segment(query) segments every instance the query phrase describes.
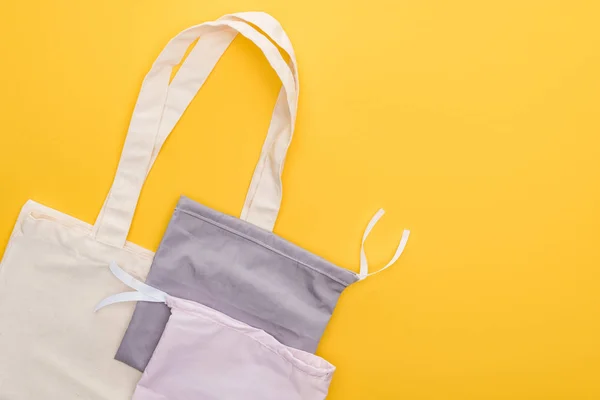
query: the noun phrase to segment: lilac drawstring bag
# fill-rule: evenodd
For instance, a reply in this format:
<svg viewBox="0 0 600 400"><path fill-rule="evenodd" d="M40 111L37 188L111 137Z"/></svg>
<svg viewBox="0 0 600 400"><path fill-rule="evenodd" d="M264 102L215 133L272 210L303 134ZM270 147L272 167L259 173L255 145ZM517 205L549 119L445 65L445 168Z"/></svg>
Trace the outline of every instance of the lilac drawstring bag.
<svg viewBox="0 0 600 400"><path fill-rule="evenodd" d="M96 310L111 304L130 301L163 303L172 311L159 343L133 395L133 400L164 400L215 399L272 400L322 400L326 398L335 367L318 356L283 345L270 335L201 304L170 296L166 293L144 284L111 262L110 269L117 278L137 291L118 294L105 299L97 306Z"/></svg>
<svg viewBox="0 0 600 400"><path fill-rule="evenodd" d="M236 14L219 19L220 23L236 23L236 29L260 48L283 83L263 148L250 185L240 218L229 216L182 197L177 207L153 261L146 283L174 296L199 303L267 333L284 345L314 353L341 293L348 286L368 276L366 256L361 249L361 265L359 274L337 266L278 236L272 232L280 207L282 192L281 173L295 124L299 86L296 58L290 41L279 23L268 14L256 12ZM197 35L189 34L194 28L185 31L172 40L163 51L144 82L142 93L158 92L167 94L155 108L163 112L152 154L154 159L166 137L204 82L195 75L206 77L237 33L226 25L220 30L201 37L186 59L170 86L164 88L155 82L156 70L177 64L182 53ZM144 302L138 304L115 358L141 371L146 368L169 320L171 310L166 305ZM111 221L133 212L137 199L130 196L131 185L118 185L116 180L107 203L105 217ZM110 206L112 199L132 198L128 210L113 211ZM398 259L407 241L409 232L405 231L393 259L382 271ZM141 178L148 172L149 165L131 158ZM379 211L370 224L362 241L383 213ZM285 62L272 41L288 55L289 63ZM111 232L114 237L126 237L127 230Z"/></svg>

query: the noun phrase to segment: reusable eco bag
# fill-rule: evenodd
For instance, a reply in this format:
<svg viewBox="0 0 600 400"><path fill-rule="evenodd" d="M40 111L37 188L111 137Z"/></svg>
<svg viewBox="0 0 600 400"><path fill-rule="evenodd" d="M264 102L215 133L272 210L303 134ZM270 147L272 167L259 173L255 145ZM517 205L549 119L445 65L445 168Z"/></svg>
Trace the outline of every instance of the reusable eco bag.
<svg viewBox="0 0 600 400"><path fill-rule="evenodd" d="M285 240L272 232L279 210L281 195L280 171L294 126L296 101L287 101L288 106L283 113L286 97L280 95L276 107L274 118L279 120L270 127L279 127L286 138L285 145L273 145L273 159L279 161L274 168L269 162L258 164L254 173L274 177L262 180L263 186L251 185L239 220L182 197L175 211L155 257L146 283L175 296L203 304L249 325L267 332L283 344L309 352L315 351L342 291L349 285L367 276L368 270L364 250L361 254L361 270L359 274L339 267ZM150 359L160 339L171 312L165 304L139 303L115 358L143 371ZM295 55L291 43L281 28L275 24L261 23L260 29L289 55L295 79L296 95L298 86ZM398 259L408 239L409 232L405 230L394 258L384 269ZM271 130L262 151L269 147ZM381 212L376 215L376 220L382 216Z"/></svg>
<svg viewBox="0 0 600 400"><path fill-rule="evenodd" d="M160 341L136 389L133 400L242 399L247 400L325 400L335 367L323 359L310 353L285 346L263 331L250 326L201 304L177 298L140 282L121 269L113 262L109 267L116 277L137 291L117 294L106 299L98 305L97 310L111 304L128 301L157 302L166 304L171 313Z"/></svg>
<svg viewBox="0 0 600 400"><path fill-rule="evenodd" d="M295 110L296 92L293 74L277 49L266 37L243 20L260 25L278 23L264 13L242 13L232 15L185 30L167 45L145 79L133 114L117 173L108 197L94 226L32 201L26 203L19 216L0 265L0 400L49 399L121 400L130 398L141 374L113 358L133 312L133 306L128 304L118 305L97 316L90 314L98 300L125 287L114 280L107 266L110 260L116 260L131 275L144 280L152 261L153 253L125 241L144 180L161 146L180 116L219 59L212 54L222 54L238 31L262 50L284 84L281 97ZM291 134L289 127L277 126L271 128L259 162L269 165L254 175L251 185L260 193L267 180L278 179L281 168L281 148L287 148ZM198 42L170 83L172 68L180 62L190 45L199 38ZM281 113L291 113L279 103L274 112L274 123L279 124ZM254 209L261 206L259 201L248 206L249 215L261 214ZM197 63L207 54L209 63Z"/></svg>

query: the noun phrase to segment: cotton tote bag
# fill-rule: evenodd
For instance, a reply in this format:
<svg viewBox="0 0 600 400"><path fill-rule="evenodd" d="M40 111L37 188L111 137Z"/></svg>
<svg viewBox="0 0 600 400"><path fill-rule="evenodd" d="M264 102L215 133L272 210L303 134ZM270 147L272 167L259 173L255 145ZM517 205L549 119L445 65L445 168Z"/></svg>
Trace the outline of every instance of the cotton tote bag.
<svg viewBox="0 0 600 400"><path fill-rule="evenodd" d="M115 303L131 301L163 302L171 311L166 327L158 345L136 389L133 400L237 399L252 400L322 400L326 397L335 367L318 356L283 345L264 331L250 326L201 304L177 298L140 282L118 267L117 263L111 263L110 269L118 279L137 290L114 295L104 300L98 305L97 310Z"/></svg>
<svg viewBox="0 0 600 400"><path fill-rule="evenodd" d="M118 400L130 398L141 375L113 358L133 312L132 304L120 304L99 315L90 314L98 299L124 289L123 285L114 280L108 268L109 260L116 260L130 274L140 279L145 279L153 257L152 253L126 241L133 214L145 177L160 147L177 121L172 116L181 114L209 74L217 60L212 54L221 54L238 32L256 44L262 51L283 82L282 95L295 111L296 96L293 74L277 49L265 36L244 21L274 21L260 13L241 13L196 26L184 31L166 46L144 81L131 121L115 180L106 201L94 226L32 201L26 203L19 216L0 265L0 400L47 399L69 399ZM273 173L254 174L251 185L260 193L267 180L278 179L282 160L274 159L273 147L286 148L291 137L271 128L259 163L268 164ZM171 72L184 56L189 46L199 37L196 46L170 84ZM273 123L279 126L282 114L290 111L275 108ZM261 214L252 204L249 208L249 215ZM195 63L202 56L207 56L208 63ZM145 165L143 172L138 166Z"/></svg>
<svg viewBox="0 0 600 400"><path fill-rule="evenodd" d="M235 218L211 209L184 197L180 200L155 257L146 283L172 295L203 304L249 325L265 331L285 345L309 352L315 351L342 291L349 285L367 276L368 270L366 256L361 251L361 270L359 274L337 266L282 238L272 232L279 210L281 195L280 171L294 126L295 104L288 101L289 97L280 95L276 107L279 122L270 126L282 132L275 137L287 137L283 145L268 146L272 132L270 129L263 151L272 147L273 159L281 161L273 169L269 163L259 163L254 173L274 177L258 187L251 185L240 218ZM132 320L116 355L117 359L143 371L157 346L170 315L169 307L163 304L142 302L137 305ZM252 20L289 55L297 95L298 81L295 56L291 43L279 25L264 18ZM398 259L407 241L409 232L405 231L393 259L386 268ZM378 212L368 227L368 232L383 213ZM139 169L144 170L145 166L140 164ZM216 52L211 56L220 57Z"/></svg>

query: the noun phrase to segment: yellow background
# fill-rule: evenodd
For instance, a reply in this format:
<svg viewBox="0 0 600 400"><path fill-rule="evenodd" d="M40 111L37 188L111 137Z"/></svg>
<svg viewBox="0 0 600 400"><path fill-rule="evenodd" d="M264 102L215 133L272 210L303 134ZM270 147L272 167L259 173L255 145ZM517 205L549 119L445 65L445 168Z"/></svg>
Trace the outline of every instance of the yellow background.
<svg viewBox="0 0 600 400"><path fill-rule="evenodd" d="M276 233L342 266L357 270L360 238L367 221L380 205L388 211L367 244L373 266L388 261L404 226L413 231L405 254L392 269L346 290L317 352L338 366L329 400L377 399L600 399L600 3L596 1L373 0L368 2L255 0L5 1L0 2L0 241L3 249L21 206L30 198L92 224L111 183L141 80L168 39L184 28L234 11L265 10L280 20L294 43L300 66L301 92L297 129L284 174L284 199ZM237 39L169 139L143 191L129 240L155 251L180 193L216 209L238 215L280 85L257 49L243 39Z"/></svg>

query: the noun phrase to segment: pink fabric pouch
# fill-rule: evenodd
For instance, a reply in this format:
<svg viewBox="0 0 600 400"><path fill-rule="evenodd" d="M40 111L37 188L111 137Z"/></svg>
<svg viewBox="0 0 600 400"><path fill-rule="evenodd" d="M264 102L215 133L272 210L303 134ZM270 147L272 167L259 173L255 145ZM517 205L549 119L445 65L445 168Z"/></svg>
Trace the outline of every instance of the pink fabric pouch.
<svg viewBox="0 0 600 400"><path fill-rule="evenodd" d="M140 282L119 268L116 263L111 263L110 268L114 275L136 291L118 294L101 301L96 310L111 304L130 301L164 302L172 311L162 336L144 373L136 388L133 400L240 399L251 400L321 400L326 398L335 367L325 360L313 354L284 345L263 330L257 329L201 304L171 296L166 293Z"/></svg>

